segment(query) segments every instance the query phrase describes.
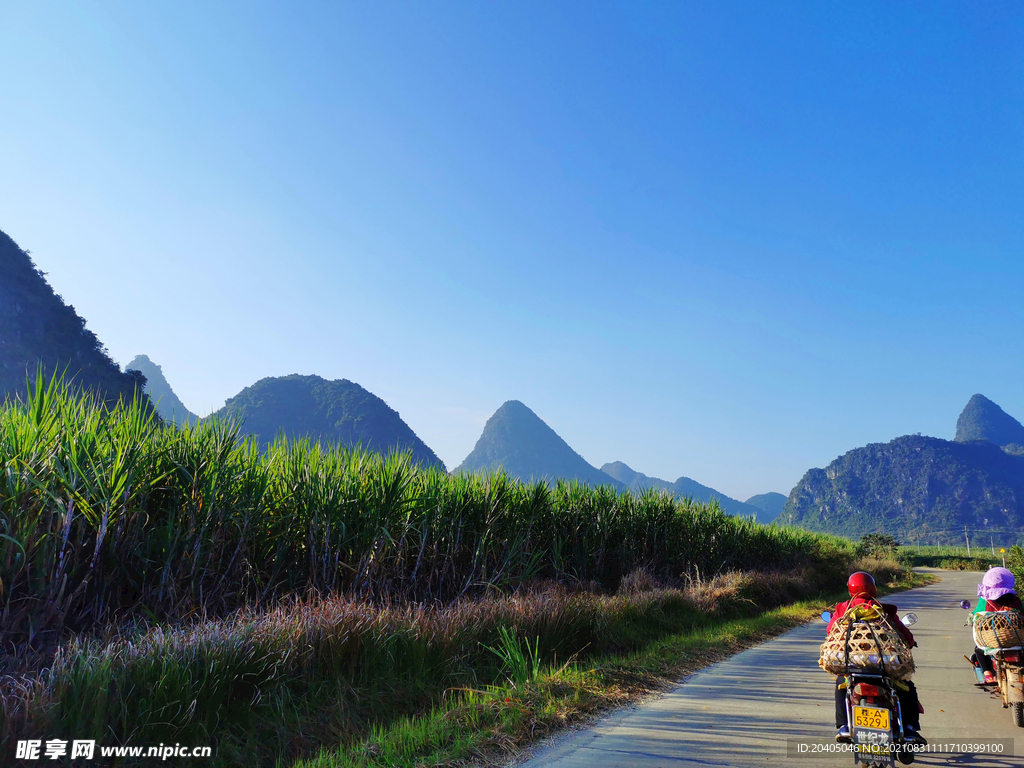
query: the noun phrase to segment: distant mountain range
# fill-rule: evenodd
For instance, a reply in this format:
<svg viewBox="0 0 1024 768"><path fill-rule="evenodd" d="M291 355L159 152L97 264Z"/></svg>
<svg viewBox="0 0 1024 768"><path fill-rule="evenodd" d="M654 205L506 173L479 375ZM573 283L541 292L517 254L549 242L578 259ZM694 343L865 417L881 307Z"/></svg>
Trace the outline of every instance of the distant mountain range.
<svg viewBox="0 0 1024 768"><path fill-rule="evenodd" d="M777 519L781 513L788 498L784 494L773 492L761 494L750 497L744 502L746 505L755 507L760 510L757 517L758 522L769 523Z"/></svg>
<svg viewBox="0 0 1024 768"><path fill-rule="evenodd" d="M36 268L27 252L22 250L6 233L0 231L0 403L9 396L25 393L26 375L34 376L40 364L47 378L55 372L63 375L73 388L95 392L111 404L122 398L130 400L137 393L143 397L144 380L140 376L122 372L93 332L87 329L85 320L50 287L41 271Z"/></svg>
<svg viewBox="0 0 1024 768"><path fill-rule="evenodd" d="M890 533L907 542L960 542L964 527L1002 543L1024 542L1024 425L986 397L976 393L958 418L955 441L911 435L851 450L822 469L810 469L787 498L777 493L760 494L741 502L684 476L670 482L638 473L620 461L593 468L531 410L517 400L504 403L487 422L476 446L454 472L469 472L503 468L513 477L526 481L566 479L633 490L656 488L699 501L716 500L727 513L787 524L854 537L876 532ZM25 392L25 381L41 364L45 375L63 372L75 387L99 393L108 403L141 394L167 420L189 425L197 420L175 395L159 366L143 354L134 359L123 374L77 312L56 295L29 256L7 234L0 232L0 399ZM279 435L325 441L377 451L408 450L417 464L445 468L441 461L386 402L352 381L295 375L262 379L227 401L216 415L238 420L244 433L255 435L264 446Z"/></svg>
<svg viewBox="0 0 1024 768"><path fill-rule="evenodd" d="M918 436L906 436L852 450L834 461L825 469L810 469L790 494L779 520L814 530L856 537L873 532L890 533L905 541L921 541L926 543L963 541L963 528L991 532L993 540L1012 543L1024 534L1024 455L1018 454L1016 441L1024 427L985 397L974 395L958 420L957 441Z"/></svg>
<svg viewBox="0 0 1024 768"><path fill-rule="evenodd" d="M641 491L652 488L664 490L679 498L687 497L704 503L716 499L725 512L733 515L756 516L763 522L769 521L776 516L786 498L780 494L767 494L754 498L762 501L763 506L745 504L686 477L681 477L673 483L636 472L622 462L608 463L597 469L584 460L549 426L523 403L513 400L505 403L491 416L473 450L453 472L458 473L487 471L502 468L512 477L527 482L535 481L576 480L592 486L607 485L622 490Z"/></svg>
<svg viewBox="0 0 1024 768"><path fill-rule="evenodd" d="M512 477L527 482L540 480L575 479L593 486L609 485L622 489L622 484L589 464L530 409L519 401L511 400L503 404L488 420L473 450L453 472L458 473L478 472L501 468Z"/></svg>
<svg viewBox="0 0 1024 768"><path fill-rule="evenodd" d="M734 499L712 488L703 485L687 477L681 477L671 483L661 479L647 476L633 470L622 461L604 464L600 470L619 481L627 488L634 491L641 491L652 488L662 489L679 498L690 498L696 501L707 502L715 499L725 512L730 515L757 516L761 522L766 522L767 514L765 510Z"/></svg>
<svg viewBox="0 0 1024 768"><path fill-rule="evenodd" d="M396 450L411 451L413 461L423 466L434 466L444 469L444 465L434 453L383 400L354 382L344 379L330 381L316 375L293 375L265 378L244 389L213 415L240 421L243 433L256 436L264 447L282 434L291 439L305 438L350 446L361 444L364 449L385 453Z"/></svg>
<svg viewBox="0 0 1024 768"><path fill-rule="evenodd" d="M160 366L154 363L145 355L138 355L129 363L125 367L126 371L136 370L142 373L146 380L145 390L160 416L165 420L181 425L190 425L196 423L198 417L187 409L171 388L164 375Z"/></svg>

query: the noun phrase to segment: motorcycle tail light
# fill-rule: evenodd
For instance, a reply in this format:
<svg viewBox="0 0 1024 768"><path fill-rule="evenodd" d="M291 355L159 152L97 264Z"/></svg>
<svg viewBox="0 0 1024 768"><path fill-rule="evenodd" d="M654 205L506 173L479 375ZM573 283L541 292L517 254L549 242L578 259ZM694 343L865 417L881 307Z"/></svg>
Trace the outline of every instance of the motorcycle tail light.
<svg viewBox="0 0 1024 768"><path fill-rule="evenodd" d="M1007 653L1003 655L1003 660L1009 662L1020 662L1021 658L1021 654L1018 652L1013 652L1011 653Z"/></svg>
<svg viewBox="0 0 1024 768"><path fill-rule="evenodd" d="M881 695L881 691L877 686L865 683L857 683L854 688L854 692L862 696L867 696L876 697Z"/></svg>

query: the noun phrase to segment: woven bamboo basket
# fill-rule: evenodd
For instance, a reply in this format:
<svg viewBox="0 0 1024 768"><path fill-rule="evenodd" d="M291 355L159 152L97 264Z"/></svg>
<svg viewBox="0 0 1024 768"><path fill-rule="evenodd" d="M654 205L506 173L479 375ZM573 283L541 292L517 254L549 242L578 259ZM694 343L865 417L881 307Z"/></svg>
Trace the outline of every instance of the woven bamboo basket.
<svg viewBox="0 0 1024 768"><path fill-rule="evenodd" d="M973 627L976 645L983 649L1015 648L1024 646L1024 615L1019 611L981 612L975 615Z"/></svg>
<svg viewBox="0 0 1024 768"><path fill-rule="evenodd" d="M836 675L847 674L851 666L875 672L883 672L895 679L902 680L911 676L915 669L911 652L899 634L883 619L867 621L851 621L852 625L843 621L837 622L820 650L819 666L827 672Z"/></svg>

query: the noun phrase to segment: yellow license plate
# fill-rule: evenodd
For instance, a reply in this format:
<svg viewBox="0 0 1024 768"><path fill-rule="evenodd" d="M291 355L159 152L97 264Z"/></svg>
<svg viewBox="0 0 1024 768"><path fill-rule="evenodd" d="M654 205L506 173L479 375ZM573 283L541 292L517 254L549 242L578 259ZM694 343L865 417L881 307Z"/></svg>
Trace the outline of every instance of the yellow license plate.
<svg viewBox="0 0 1024 768"><path fill-rule="evenodd" d="M854 706L853 710L854 716L854 726L858 728L863 728L890 731L890 713L888 709L868 707Z"/></svg>

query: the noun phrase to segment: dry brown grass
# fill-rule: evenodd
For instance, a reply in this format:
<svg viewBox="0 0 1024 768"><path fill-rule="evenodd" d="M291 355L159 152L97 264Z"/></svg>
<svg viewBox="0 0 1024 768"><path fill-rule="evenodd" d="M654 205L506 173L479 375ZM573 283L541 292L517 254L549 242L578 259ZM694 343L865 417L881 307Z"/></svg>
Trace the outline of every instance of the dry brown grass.
<svg viewBox="0 0 1024 768"><path fill-rule="evenodd" d="M643 571L624 577L618 595L573 591L560 583L536 584L514 593L429 606L408 603L380 605L337 595L290 600L267 612L241 611L229 618L123 633L104 640L76 639L61 647L46 675L9 677L2 689L5 740L57 733L105 733L117 740L223 742L226 734L259 724L262 737L274 731L273 711L292 706L305 713L302 727L289 730L281 724L259 764L271 754L301 754L326 741L350 738L370 725L429 708L444 689L490 684L500 678L500 664L485 646L498 646L500 628L508 628L522 641L538 640L540 655L547 665L616 653L631 653L669 635L688 632L736 617L754 615L815 591L816 583L798 574L732 572L673 588ZM603 699L628 699L650 689L659 672L652 668L638 677L634 671L609 669L600 683ZM328 716L318 713L316 699L325 687L332 689ZM719 651L705 650L685 663L702 664ZM585 696L579 704L564 702L563 720L574 706L588 712Z"/></svg>

